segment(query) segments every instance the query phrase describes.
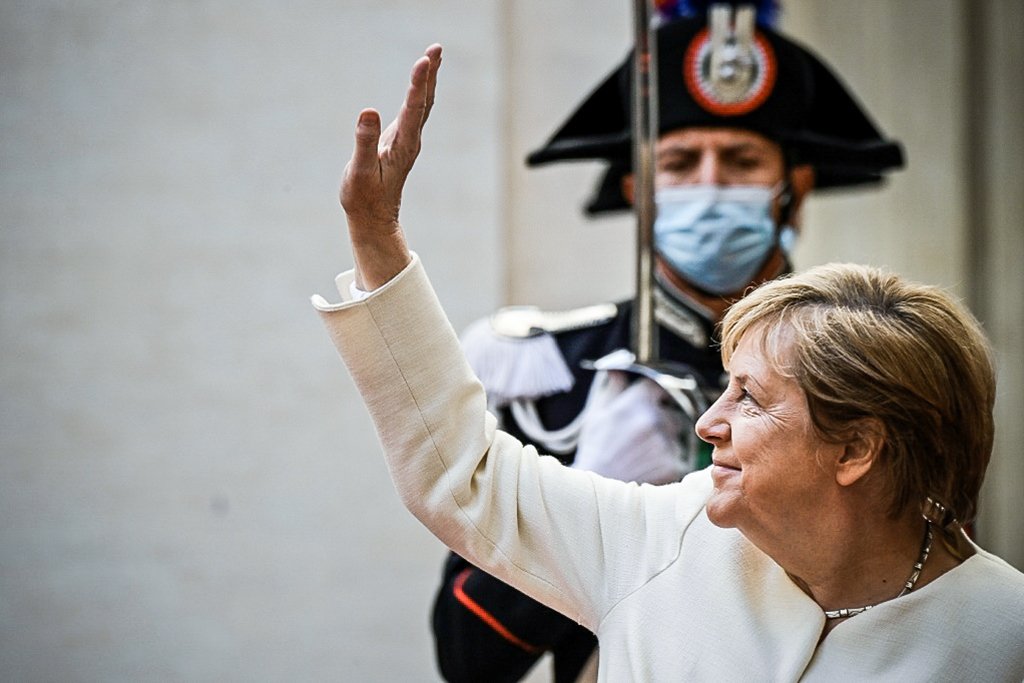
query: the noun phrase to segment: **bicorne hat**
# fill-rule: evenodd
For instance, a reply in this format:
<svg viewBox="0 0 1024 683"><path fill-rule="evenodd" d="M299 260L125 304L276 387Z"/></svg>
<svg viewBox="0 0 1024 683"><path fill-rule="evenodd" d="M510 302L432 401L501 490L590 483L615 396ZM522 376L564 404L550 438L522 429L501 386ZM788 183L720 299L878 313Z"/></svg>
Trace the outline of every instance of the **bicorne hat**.
<svg viewBox="0 0 1024 683"><path fill-rule="evenodd" d="M815 169L815 188L837 188L878 183L886 172L903 166L903 154L899 142L885 138L845 85L814 54L762 23L767 13L759 11L755 28L752 9L748 11L749 28L741 27L742 6L750 2L728 2L707 12L693 10L693 6L714 4L688 2L688 15L665 21L657 30L658 133L689 127L735 127L757 132L781 144L789 164L809 164ZM595 214L629 207L621 192L621 178L631 171L632 141L630 104L633 73L632 53L600 83L544 146L530 154L526 162L531 166L566 160L603 159L610 163L585 211Z"/></svg>

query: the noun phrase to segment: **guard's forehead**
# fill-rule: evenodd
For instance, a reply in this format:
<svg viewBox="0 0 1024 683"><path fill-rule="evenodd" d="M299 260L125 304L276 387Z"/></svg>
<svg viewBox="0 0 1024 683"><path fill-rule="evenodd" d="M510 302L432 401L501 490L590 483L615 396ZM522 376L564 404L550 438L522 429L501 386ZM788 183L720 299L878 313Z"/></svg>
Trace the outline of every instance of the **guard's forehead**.
<svg viewBox="0 0 1024 683"><path fill-rule="evenodd" d="M738 146L751 146L773 150L781 152L781 147L778 142L759 132L745 128L733 126L689 126L674 129L663 133L658 138L658 148L670 148L674 146L715 146L719 147Z"/></svg>

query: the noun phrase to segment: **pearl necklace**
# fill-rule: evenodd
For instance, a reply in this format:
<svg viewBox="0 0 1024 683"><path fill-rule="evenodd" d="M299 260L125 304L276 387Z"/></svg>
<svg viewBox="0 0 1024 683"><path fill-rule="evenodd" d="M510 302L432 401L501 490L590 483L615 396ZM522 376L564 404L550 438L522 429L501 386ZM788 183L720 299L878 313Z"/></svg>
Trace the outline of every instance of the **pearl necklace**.
<svg viewBox="0 0 1024 683"><path fill-rule="evenodd" d="M905 583L903 588L896 598L904 596L913 589L920 576L931 549L933 540L932 522L926 521L926 534L919 557L913 566L913 570ZM852 608L844 608L836 610L827 610L823 613L827 619L847 618L864 612L881 603Z"/></svg>

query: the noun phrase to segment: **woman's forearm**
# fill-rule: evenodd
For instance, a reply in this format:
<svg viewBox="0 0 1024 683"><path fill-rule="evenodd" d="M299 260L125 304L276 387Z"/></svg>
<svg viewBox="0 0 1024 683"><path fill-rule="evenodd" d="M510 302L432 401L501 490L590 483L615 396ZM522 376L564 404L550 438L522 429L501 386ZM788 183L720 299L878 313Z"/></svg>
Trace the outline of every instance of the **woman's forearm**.
<svg viewBox="0 0 1024 683"><path fill-rule="evenodd" d="M417 256L405 270L363 301L331 305L317 296L313 301L365 401L380 438L395 487L407 508L448 546L482 568L578 621L589 621L588 599L568 593L583 590L588 572L582 565L599 561L602 555L588 546L579 523L580 503L592 500L590 476L572 471L497 430L495 418L487 412L484 391L463 357L455 334L432 291ZM593 522L598 513L582 512Z"/></svg>

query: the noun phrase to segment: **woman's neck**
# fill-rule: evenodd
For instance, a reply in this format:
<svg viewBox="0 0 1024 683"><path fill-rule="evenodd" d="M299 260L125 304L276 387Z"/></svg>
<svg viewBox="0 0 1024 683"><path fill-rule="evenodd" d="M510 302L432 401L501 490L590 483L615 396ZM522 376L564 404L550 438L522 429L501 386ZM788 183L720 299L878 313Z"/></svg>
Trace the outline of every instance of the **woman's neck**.
<svg viewBox="0 0 1024 683"><path fill-rule="evenodd" d="M866 531L856 527L835 529L826 543L819 542L813 556L800 559L794 558L787 572L798 586L826 611L872 605L893 598L901 591L914 563L919 559L926 524L919 515L916 519L903 519L895 523L872 524Z"/></svg>
<svg viewBox="0 0 1024 683"><path fill-rule="evenodd" d="M819 534L809 534L807 543L786 553L779 563L798 586L825 611L847 610L876 605L899 596L922 556L926 530L925 520L915 509L894 519L884 515L853 515L833 523L832 527ZM933 537L927 557L913 585L913 591L921 588L962 562L942 540L941 530L933 526ZM826 627L827 631L844 618L829 618Z"/></svg>

